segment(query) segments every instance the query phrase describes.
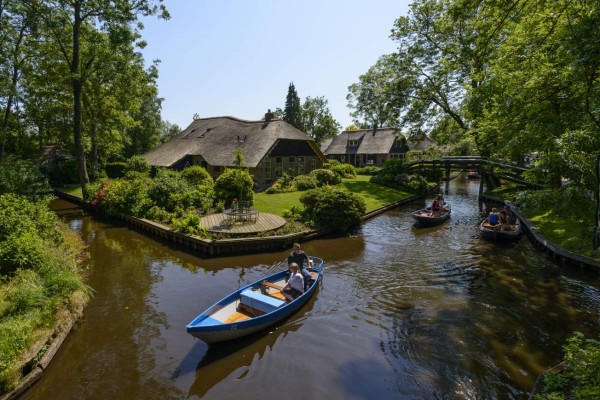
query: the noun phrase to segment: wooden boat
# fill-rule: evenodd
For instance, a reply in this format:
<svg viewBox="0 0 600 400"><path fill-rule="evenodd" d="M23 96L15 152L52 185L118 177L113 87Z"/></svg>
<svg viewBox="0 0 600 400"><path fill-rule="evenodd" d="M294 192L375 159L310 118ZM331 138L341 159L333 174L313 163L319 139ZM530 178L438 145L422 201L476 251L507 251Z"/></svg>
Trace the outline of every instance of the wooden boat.
<svg viewBox="0 0 600 400"><path fill-rule="evenodd" d="M467 179L478 179L480 178L480 174L476 171L474 170L470 170L467 175Z"/></svg>
<svg viewBox="0 0 600 400"><path fill-rule="evenodd" d="M438 212L432 213L431 208L430 207L415 211L412 214L413 217L420 226L427 227L435 226L440 224L444 222L450 218L451 212L451 207L448 205L444 205L442 212Z"/></svg>
<svg viewBox="0 0 600 400"><path fill-rule="evenodd" d="M498 241L515 241L519 239L521 235L521 226L519 222L515 224L494 225L490 225L487 218L481 222L480 227L480 237L487 240Z"/></svg>
<svg viewBox="0 0 600 400"><path fill-rule="evenodd" d="M299 297L288 303L278 289L284 285L288 270L283 270L240 288L211 306L199 315L186 326L187 332L207 343L216 343L239 338L263 330L295 312L306 303L315 292L319 282L322 278L324 264L323 260L317 257L309 257L313 262L310 269L311 279L309 288Z"/></svg>

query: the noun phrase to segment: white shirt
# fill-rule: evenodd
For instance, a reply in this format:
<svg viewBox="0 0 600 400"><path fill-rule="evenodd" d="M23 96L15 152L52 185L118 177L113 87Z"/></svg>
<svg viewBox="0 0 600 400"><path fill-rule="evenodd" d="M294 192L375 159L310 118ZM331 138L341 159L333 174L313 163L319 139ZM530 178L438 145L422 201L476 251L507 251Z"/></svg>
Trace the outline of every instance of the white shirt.
<svg viewBox="0 0 600 400"><path fill-rule="evenodd" d="M290 287L291 287L301 292L305 291L304 290L304 280L302 274L299 272L291 274L288 283L289 281Z"/></svg>

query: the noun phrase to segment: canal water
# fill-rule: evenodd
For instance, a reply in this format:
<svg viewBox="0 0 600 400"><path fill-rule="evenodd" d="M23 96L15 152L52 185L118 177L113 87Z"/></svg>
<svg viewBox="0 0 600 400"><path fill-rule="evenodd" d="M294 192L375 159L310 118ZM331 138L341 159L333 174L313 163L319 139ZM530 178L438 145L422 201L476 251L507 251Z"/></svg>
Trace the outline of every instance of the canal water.
<svg viewBox="0 0 600 400"><path fill-rule="evenodd" d="M413 225L410 212L423 206L424 202L411 203L373 218L350 237L318 239L302 244L306 252L326 260L325 276L315 296L299 312L272 329L234 343L210 347L186 333L185 325L204 309L234 289L258 279L277 267L290 251L233 257L200 258L178 251L123 226L106 225L87 216L69 213L70 204L58 201L53 205L90 247L89 283L94 293L83 320L68 337L40 381L25 394L23 399L325 399L525 399L539 374L561 360L564 341L576 330L597 338L600 333L600 284L596 276L556 265L524 238L517 243L501 245L484 242L478 238L478 224L484 214L477 201L478 184L460 177L446 184L446 201L452 205L452 218L442 226L420 230Z"/></svg>

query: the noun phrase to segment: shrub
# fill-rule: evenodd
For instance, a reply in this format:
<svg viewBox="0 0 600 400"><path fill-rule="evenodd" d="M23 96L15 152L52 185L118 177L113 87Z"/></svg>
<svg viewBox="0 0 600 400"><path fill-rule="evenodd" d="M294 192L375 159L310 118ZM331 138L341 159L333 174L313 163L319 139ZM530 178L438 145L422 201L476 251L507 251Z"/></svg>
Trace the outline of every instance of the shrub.
<svg viewBox="0 0 600 400"><path fill-rule="evenodd" d="M271 187L266 190L266 193L271 194L278 193L293 192L297 190L295 183L295 179L294 179L288 174L284 172L281 177L276 180Z"/></svg>
<svg viewBox="0 0 600 400"><path fill-rule="evenodd" d="M208 237L208 233L205 227L200 226L200 218L193 210L189 210L180 218L173 218L172 223L173 229L178 232L189 235L196 235L204 237Z"/></svg>
<svg viewBox="0 0 600 400"><path fill-rule="evenodd" d="M595 399L600 398L600 341L592 339L586 339L582 333L576 332L572 337L567 340L567 345L564 346L565 353L563 362L560 367L550 371L544 376L544 386L541 393L535 395L535 399L541 400L560 399Z"/></svg>
<svg viewBox="0 0 600 400"><path fill-rule="evenodd" d="M0 194L7 193L14 193L26 196L31 198L38 197L42 194L51 191L47 180L37 165L30 161L19 159L12 157L6 157L0 164Z"/></svg>
<svg viewBox="0 0 600 400"><path fill-rule="evenodd" d="M111 178L112 179L121 178L125 176L126 163L122 162L111 162L106 165L105 170L107 177Z"/></svg>
<svg viewBox="0 0 600 400"><path fill-rule="evenodd" d="M342 178L330 169L316 169L310 172L310 176L314 177L318 181L318 186L329 185L335 185L341 183Z"/></svg>
<svg viewBox="0 0 600 400"><path fill-rule="evenodd" d="M298 191L305 191L311 189L317 188L318 186L318 182L314 176L310 175L299 175L294 178L294 182L295 186Z"/></svg>
<svg viewBox="0 0 600 400"><path fill-rule="evenodd" d="M182 170L181 174L184 179L191 185L198 186L207 186L211 187L214 186L214 181L212 177L205 168L196 165L188 167Z"/></svg>
<svg viewBox="0 0 600 400"><path fill-rule="evenodd" d="M181 206L181 197L184 193L192 190L191 185L183 178L179 172L167 169L160 169L154 179L154 183L148 192L148 197L152 200L154 204L159 206L170 212L175 210L176 207Z"/></svg>
<svg viewBox="0 0 600 400"><path fill-rule="evenodd" d="M130 172L135 172L147 175L149 174L151 168L147 161L141 156L137 155L130 158L125 164L124 169L124 173L126 174Z"/></svg>
<svg viewBox="0 0 600 400"><path fill-rule="evenodd" d="M380 168L379 167L371 166L367 166L359 168L356 169L356 173L359 175L376 175L380 170Z"/></svg>
<svg viewBox="0 0 600 400"><path fill-rule="evenodd" d="M319 189L313 189L306 192L301 195L300 200L305 208L304 216L307 222L315 226L331 229L336 232L346 232L359 225L361 222L362 215L366 212L366 206L363 199L352 193L338 188L328 187L324 187Z"/></svg>
<svg viewBox="0 0 600 400"><path fill-rule="evenodd" d="M335 165L330 165L329 169L330 169L338 175L343 178L351 179L352 178L356 177L357 171L356 173L356 169L353 165L345 163L339 163Z"/></svg>
<svg viewBox="0 0 600 400"><path fill-rule="evenodd" d="M234 199L243 200L252 204L254 192L253 191L254 183L252 177L247 170L235 168L227 168L217 179L215 183L216 200L223 200L227 206L230 206Z"/></svg>

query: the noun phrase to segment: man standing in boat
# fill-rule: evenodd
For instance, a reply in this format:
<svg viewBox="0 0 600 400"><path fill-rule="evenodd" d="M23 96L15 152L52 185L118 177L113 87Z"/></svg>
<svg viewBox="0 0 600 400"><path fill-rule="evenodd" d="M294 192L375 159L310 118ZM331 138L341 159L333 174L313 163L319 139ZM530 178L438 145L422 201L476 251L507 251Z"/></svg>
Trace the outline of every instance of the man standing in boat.
<svg viewBox="0 0 600 400"><path fill-rule="evenodd" d="M311 278L310 273L307 268L311 267L311 262L305 252L301 248L300 243L294 243L292 252L289 254L287 262L288 262L288 267L289 269L292 263L296 263L299 267L304 280L305 291L309 285L309 283Z"/></svg>

